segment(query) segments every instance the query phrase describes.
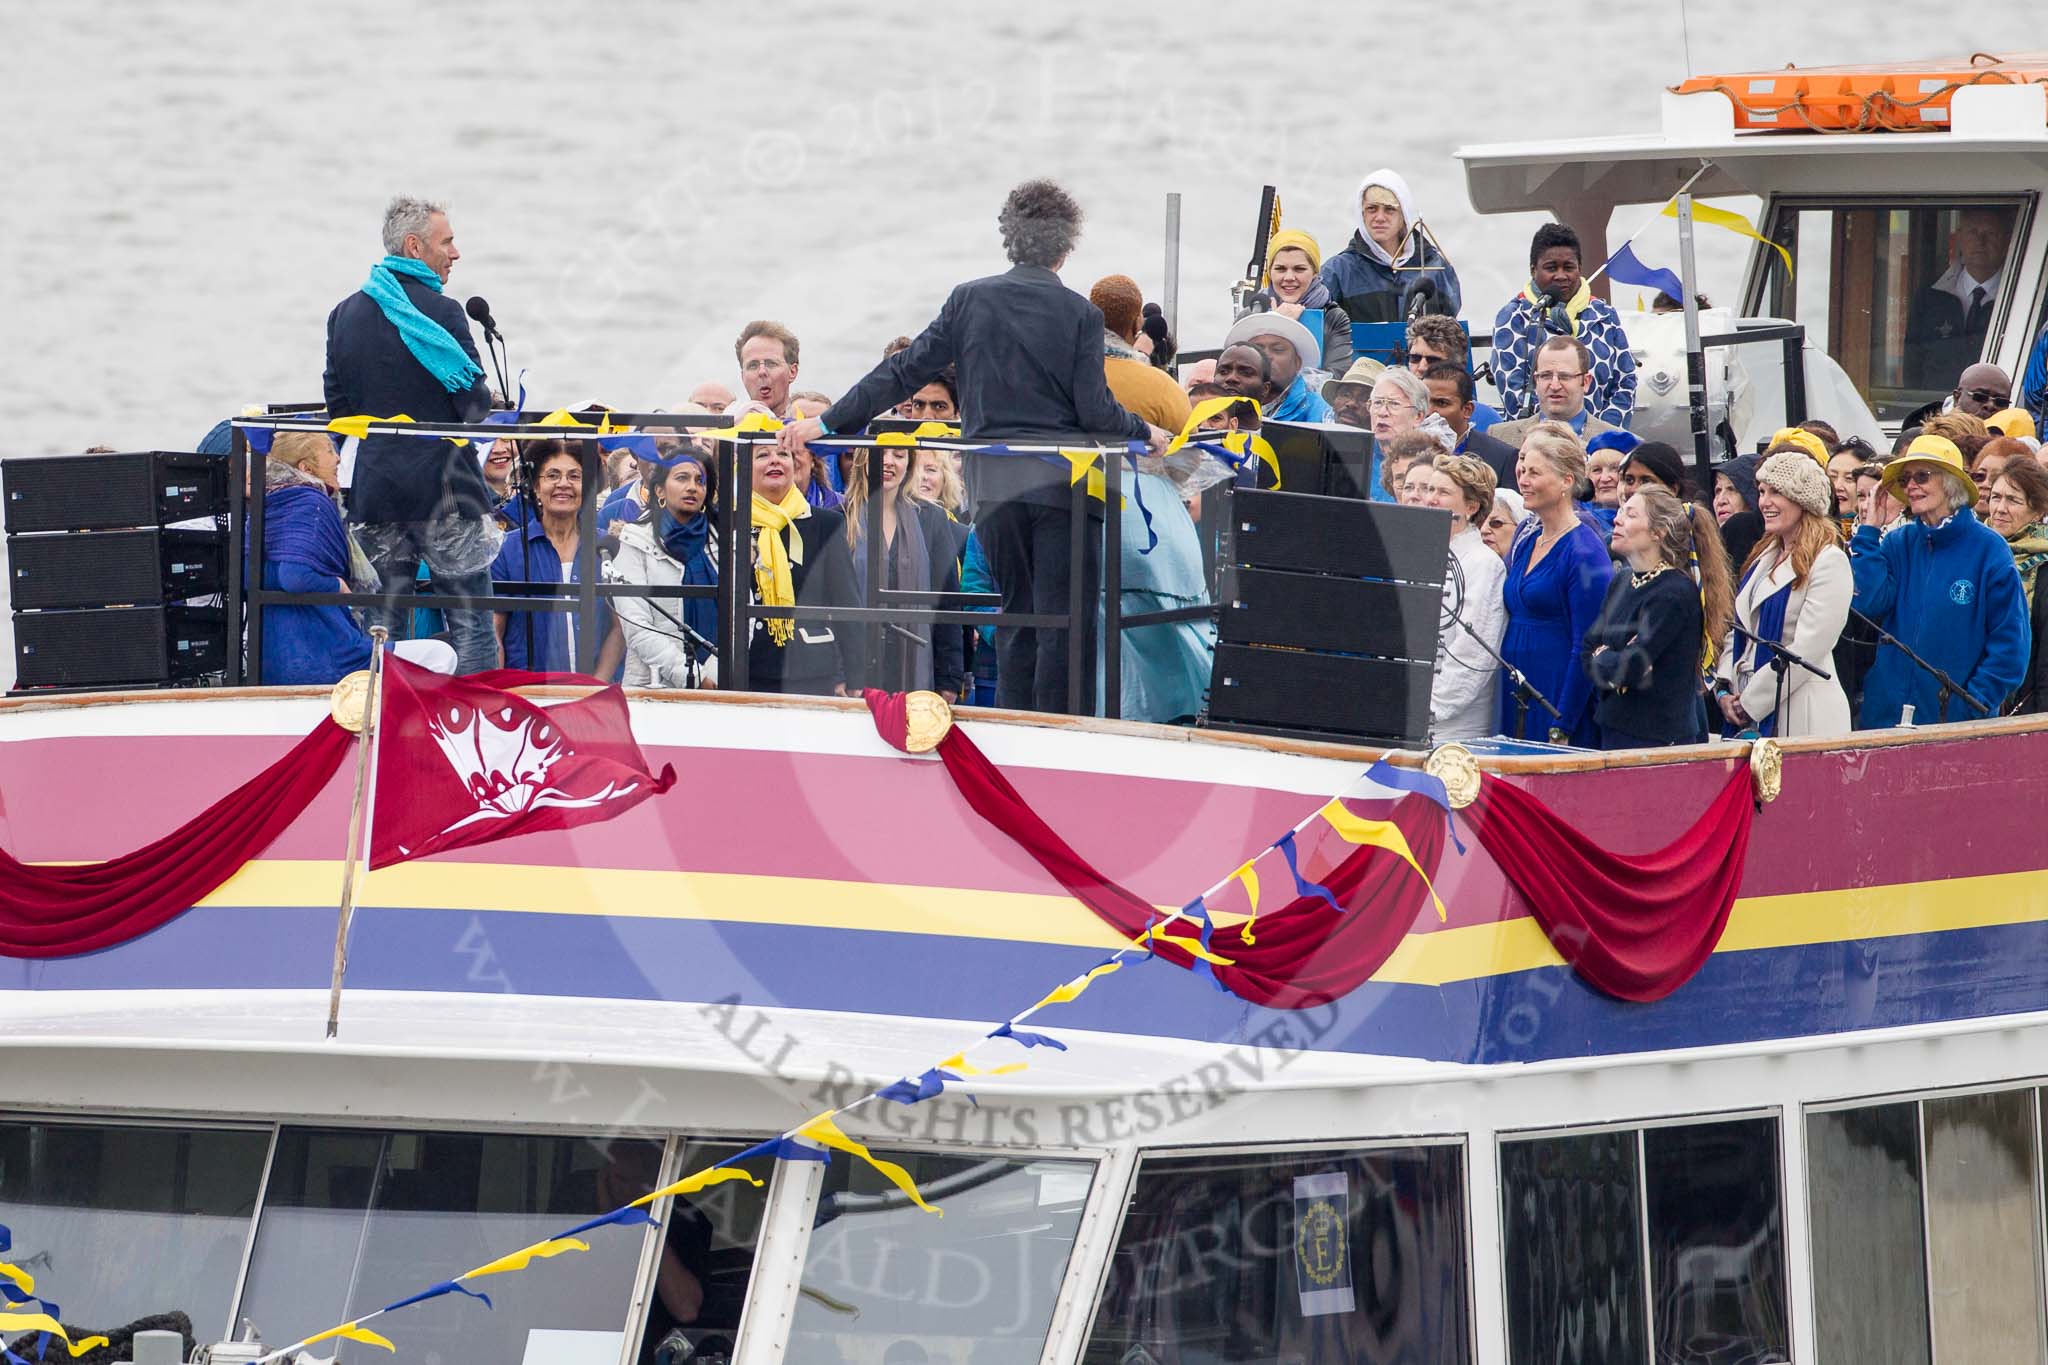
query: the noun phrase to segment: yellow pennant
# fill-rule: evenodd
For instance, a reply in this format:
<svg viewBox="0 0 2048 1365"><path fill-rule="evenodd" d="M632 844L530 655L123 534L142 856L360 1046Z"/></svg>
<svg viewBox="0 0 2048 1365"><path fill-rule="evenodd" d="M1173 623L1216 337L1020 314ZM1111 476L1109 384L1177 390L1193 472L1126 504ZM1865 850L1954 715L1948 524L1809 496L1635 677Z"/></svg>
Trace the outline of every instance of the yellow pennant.
<svg viewBox="0 0 2048 1365"><path fill-rule="evenodd" d="M1140 934L1133 945L1142 949L1148 939L1180 948L1196 958L1217 965L1227 966L1235 965L1234 960L1222 957L1201 946L1198 939L1174 935L1164 932L1171 921L1162 921Z"/></svg>
<svg viewBox="0 0 2048 1365"><path fill-rule="evenodd" d="M1415 859L1404 835L1392 822L1366 819L1358 816L1345 807L1340 799L1333 798L1319 813L1338 835L1353 845L1378 847L1393 852L1406 861L1424 882L1435 905L1440 921L1447 920L1446 908L1436 894L1428 875Z"/></svg>
<svg viewBox="0 0 2048 1365"><path fill-rule="evenodd" d="M0 1278L8 1279L18 1286L24 1293L34 1294L35 1281L32 1275L19 1267L0 1261Z"/></svg>
<svg viewBox="0 0 2048 1365"><path fill-rule="evenodd" d="M589 1250L589 1244L576 1238L565 1237L545 1240L499 1258L467 1272L456 1278L464 1280L526 1269L534 1259L546 1259L562 1254Z"/></svg>
<svg viewBox="0 0 2048 1365"><path fill-rule="evenodd" d="M572 428L584 428L591 425L566 409L556 409L533 423L538 426Z"/></svg>
<svg viewBox="0 0 2048 1365"><path fill-rule="evenodd" d="M713 1167L696 1173L633 1201L631 1207L645 1207L666 1196L679 1197L695 1193L709 1186L734 1179L745 1179L758 1188L764 1183L744 1170L734 1167Z"/></svg>
<svg viewBox="0 0 2048 1365"><path fill-rule="evenodd" d="M0 1330L30 1330L49 1333L64 1341L70 1355L76 1357L88 1351L108 1345L108 1339L101 1335L88 1336L73 1343L63 1325L47 1313L37 1312L0 1312Z"/></svg>
<svg viewBox="0 0 2048 1365"><path fill-rule="evenodd" d="M1253 932L1259 906L1260 885L1254 859L1247 861L1232 873L1231 877L1243 886L1250 906L1250 916L1240 930L1243 944L1251 947L1256 941Z"/></svg>
<svg viewBox="0 0 2048 1365"><path fill-rule="evenodd" d="M305 1340L301 1345L308 1346L330 1339L344 1339L378 1347L395 1353L395 1344L380 1334L363 1327L352 1324L346 1324L328 1330Z"/></svg>
<svg viewBox="0 0 2048 1365"><path fill-rule="evenodd" d="M1202 400L1193 407L1190 417L1181 430L1168 444L1165 454L1175 453L1191 441L1202 439L1212 440L1237 455L1253 454L1270 469L1274 480L1273 488L1278 491L1282 487L1281 474L1276 452L1265 438L1254 431L1224 432L1202 432L1201 424L1224 412L1233 404L1251 402L1255 410L1261 409L1257 400L1226 395Z"/></svg>
<svg viewBox="0 0 2048 1365"><path fill-rule="evenodd" d="M1016 1073L1027 1069L1027 1064L1019 1062L1001 1065L991 1069L983 1069L966 1062L962 1053L957 1053L937 1064L937 1069L949 1071L964 1076L997 1076Z"/></svg>
<svg viewBox="0 0 2048 1365"><path fill-rule="evenodd" d="M341 418L331 421L326 425L329 431L344 436L362 440L367 438L369 426L373 423L413 423L408 415L400 414L388 418L360 415Z"/></svg>
<svg viewBox="0 0 2048 1365"><path fill-rule="evenodd" d="M1107 962L1056 988L1033 1007L1033 1011L1054 1004L1071 1002L1076 999L1097 979L1119 970L1123 964L1119 961Z"/></svg>
<svg viewBox="0 0 2048 1365"><path fill-rule="evenodd" d="M1070 486L1086 479L1086 495L1097 500L1106 500L1106 485L1104 475L1100 466L1101 452L1092 450L1061 449L1058 453L1070 463Z"/></svg>
<svg viewBox="0 0 2048 1365"><path fill-rule="evenodd" d="M1748 219L1731 211L1696 202L1692 206L1692 215L1695 221L1723 228L1744 237L1766 244L1778 253L1783 262L1789 280L1793 274L1793 262L1788 249L1758 232ZM1663 216L1675 219L1679 216L1675 199L1663 209Z"/></svg>
<svg viewBox="0 0 2048 1365"><path fill-rule="evenodd" d="M729 438L751 434L777 432L783 428L783 422L766 412L752 411L745 414L731 427L699 431L694 434L714 439Z"/></svg>
<svg viewBox="0 0 2048 1365"><path fill-rule="evenodd" d="M906 1170L896 1163L874 1156L867 1147L846 1135L834 1122L832 1116L836 1111L828 1111L795 1130L795 1135L823 1146L847 1152L860 1158L894 1184L920 1208L937 1216L943 1216L941 1210L927 1203Z"/></svg>

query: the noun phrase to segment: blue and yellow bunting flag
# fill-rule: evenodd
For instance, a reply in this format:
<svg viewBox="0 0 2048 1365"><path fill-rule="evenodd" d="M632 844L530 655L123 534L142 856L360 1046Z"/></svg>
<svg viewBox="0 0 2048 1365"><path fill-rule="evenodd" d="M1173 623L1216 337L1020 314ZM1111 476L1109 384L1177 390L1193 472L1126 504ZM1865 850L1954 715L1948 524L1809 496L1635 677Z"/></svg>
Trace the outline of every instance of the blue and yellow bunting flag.
<svg viewBox="0 0 2048 1365"><path fill-rule="evenodd" d="M567 1253L589 1251L589 1243L573 1237L559 1237L546 1239L488 1262L461 1275L457 1279L465 1280L524 1270L535 1260L552 1258Z"/></svg>
<svg viewBox="0 0 2048 1365"><path fill-rule="evenodd" d="M50 1312L0 1312L0 1331L37 1331L56 1337L64 1342L69 1354L74 1357L109 1343L104 1335L93 1335L73 1341L61 1323ZM44 1301L46 1307L55 1307Z"/></svg>
<svg viewBox="0 0 2048 1365"><path fill-rule="evenodd" d="M1067 1003L1077 999L1095 980L1119 970L1122 964L1119 960L1111 959L1093 968L1086 973L1057 987L1032 1007L1032 1012L1054 1004Z"/></svg>
<svg viewBox="0 0 2048 1365"><path fill-rule="evenodd" d="M833 1120L834 1110L818 1116L795 1130L797 1135L832 1149L844 1151L861 1159L893 1184L921 1209L936 1216L943 1216L942 1211L926 1202L908 1172L900 1165L872 1154L866 1146L844 1134Z"/></svg>
<svg viewBox="0 0 2048 1365"><path fill-rule="evenodd" d="M378 1313L387 1314L423 1302L451 1294L460 1294L482 1301L487 1309L494 1309L494 1305L487 1294L467 1287L454 1280L446 1280L382 1308Z"/></svg>
<svg viewBox="0 0 2048 1365"><path fill-rule="evenodd" d="M1675 299L1683 299L1684 288L1680 277L1670 269L1647 266L1635 253L1632 244L1625 242L1605 263L1602 269L1609 280L1616 283L1630 284L1657 289Z"/></svg>
<svg viewBox="0 0 2048 1365"><path fill-rule="evenodd" d="M1778 253L1784 265L1788 280L1793 276L1793 262L1789 252L1784 246L1766 237L1756 230L1749 219L1737 213L1695 201L1690 208L1694 222L1716 226L1769 246ZM1663 216L1676 219L1679 215L1675 197L1663 210Z"/></svg>
<svg viewBox="0 0 2048 1365"><path fill-rule="evenodd" d="M646 1207L664 1197L680 1197L696 1193L709 1186L736 1179L745 1180L758 1188L764 1183L750 1173L731 1164L721 1163L692 1174L637 1199L630 1207Z"/></svg>
<svg viewBox="0 0 2048 1365"><path fill-rule="evenodd" d="M628 1205L588 1220L564 1231L558 1236L573 1237L600 1227L613 1226L659 1225L647 1209L636 1205Z"/></svg>
<svg viewBox="0 0 2048 1365"><path fill-rule="evenodd" d="M959 1082L962 1077L933 1067L923 1072L916 1079L902 1078L876 1092L878 1098L907 1106L917 1104L943 1093L946 1082Z"/></svg>
<svg viewBox="0 0 2048 1365"><path fill-rule="evenodd" d="M299 1345L310 1346L323 1341L336 1339L352 1341L377 1347L395 1353L395 1344L380 1334L355 1324L343 1324L306 1339Z"/></svg>
<svg viewBox="0 0 2048 1365"><path fill-rule="evenodd" d="M804 1160L830 1163L830 1153L806 1146L787 1135L781 1135L756 1144L719 1164L723 1167L754 1157L766 1157L778 1160Z"/></svg>
<svg viewBox="0 0 2048 1365"><path fill-rule="evenodd" d="M1380 848L1396 854L1408 864L1423 881L1435 906L1440 921L1447 921L1447 909L1436 894L1428 874L1415 859L1405 836L1393 822L1367 819L1357 815L1344 806L1341 798L1332 798L1319 813L1339 837L1354 845Z"/></svg>
<svg viewBox="0 0 2048 1365"><path fill-rule="evenodd" d="M1060 1051L1068 1050L1066 1044L1049 1035L1015 1028L1012 1024L1006 1022L999 1025L986 1036L990 1038L1007 1038L1027 1048L1045 1046Z"/></svg>
<svg viewBox="0 0 2048 1365"><path fill-rule="evenodd" d="M1455 814L1444 782L1423 770L1398 767L1383 759L1375 762L1365 774L1366 778L1382 786L1423 796L1442 809L1453 844L1462 856L1466 851L1457 833Z"/></svg>
<svg viewBox="0 0 2048 1365"><path fill-rule="evenodd" d="M1243 887L1249 904L1249 917L1240 930L1242 942L1249 947L1256 943L1253 929L1259 909L1260 883L1256 868L1256 858L1248 860L1233 872L1227 880L1235 881Z"/></svg>
<svg viewBox="0 0 2048 1365"><path fill-rule="evenodd" d="M1314 897L1323 899L1333 911L1342 912L1343 908L1326 886L1305 878L1300 869L1296 835L1294 831L1288 831L1275 845L1282 853L1295 884L1297 896L1303 898Z"/></svg>

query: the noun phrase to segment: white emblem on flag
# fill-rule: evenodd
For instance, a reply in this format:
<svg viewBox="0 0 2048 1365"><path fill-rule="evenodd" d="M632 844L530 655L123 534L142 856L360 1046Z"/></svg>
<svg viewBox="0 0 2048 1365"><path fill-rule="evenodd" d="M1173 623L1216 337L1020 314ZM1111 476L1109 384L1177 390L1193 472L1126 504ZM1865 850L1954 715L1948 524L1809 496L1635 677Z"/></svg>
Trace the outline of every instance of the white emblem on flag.
<svg viewBox="0 0 2048 1365"><path fill-rule="evenodd" d="M550 771L571 752L564 737L542 717L527 716L508 706L491 715L463 705L438 706L428 721L428 731L478 806L477 810L442 831L443 836L479 822L508 818L543 808L589 808L637 791L639 782L609 782L595 794L576 796L551 784Z"/></svg>

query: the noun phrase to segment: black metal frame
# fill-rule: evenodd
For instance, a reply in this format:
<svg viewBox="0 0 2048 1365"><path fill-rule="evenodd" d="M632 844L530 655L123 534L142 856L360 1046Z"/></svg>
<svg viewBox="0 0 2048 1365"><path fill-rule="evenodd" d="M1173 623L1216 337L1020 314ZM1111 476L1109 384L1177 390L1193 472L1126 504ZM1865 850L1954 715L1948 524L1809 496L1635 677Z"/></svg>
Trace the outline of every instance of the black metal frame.
<svg viewBox="0 0 2048 1365"><path fill-rule="evenodd" d="M1079 714L1088 676L1082 671L1090 620L1083 567L1089 516L1086 479L1073 482L1071 504L1072 556L1068 613L1005 613L998 594L884 589L881 567L881 459L869 459L864 545L869 570L863 603L853 607L765 606L751 601L751 521L740 516L740 490L751 490L754 447L775 440L764 434L720 438L714 458L725 501L715 529L721 570L716 586L611 584L598 581L596 518L600 496L587 496L580 513L576 583L498 584L511 595L482 598L436 592L378 595L376 605L404 609L423 607L519 612L571 610L577 614L577 669L591 672L602 644L597 631L599 601L609 598L713 599L720 610L716 645L721 689L745 691L748 684L748 649L754 622L769 619L842 622L863 629L863 658L878 659L874 628L895 625L1067 629L1070 713ZM252 460L245 429L324 429L323 413L295 412L237 420L229 453L228 685L260 685L263 606L366 605L366 594L282 592L248 580L246 546L263 543L264 499L248 495ZM1215 616L1213 605L1124 617L1120 610L1124 456L1113 449L1103 461L1106 507L1100 588L1104 596L1103 715L1120 715L1121 650L1107 646L1127 628ZM436 424L424 429L480 438L595 440L594 428L539 425L535 414L521 413L517 425ZM727 426L725 416L658 413L612 413L610 423L638 434L646 426L701 430ZM368 432L423 435L422 425L371 422ZM865 441L827 441L834 449L881 448ZM937 448L974 450L972 442L944 442ZM1082 438L1077 449L1099 444Z"/></svg>

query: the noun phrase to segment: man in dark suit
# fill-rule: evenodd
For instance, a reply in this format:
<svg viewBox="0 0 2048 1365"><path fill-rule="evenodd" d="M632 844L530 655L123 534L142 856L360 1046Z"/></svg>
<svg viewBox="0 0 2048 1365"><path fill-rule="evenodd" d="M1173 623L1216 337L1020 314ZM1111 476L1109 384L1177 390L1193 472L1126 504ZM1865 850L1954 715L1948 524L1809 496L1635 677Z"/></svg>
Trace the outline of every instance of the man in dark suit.
<svg viewBox="0 0 2048 1365"><path fill-rule="evenodd" d="M387 207L383 227L384 257L363 287L336 306L328 317L324 384L328 416L408 417L423 425L478 422L488 413L491 397L463 307L441 293L459 253L443 206L400 196ZM382 579L382 594L412 593L423 558L438 592L491 596L490 566L502 537L491 516L495 504L475 445L413 436L372 434L359 443L350 490L350 516L366 555ZM495 668L499 649L490 611L450 611L445 614L460 673ZM408 611L366 606L364 616L402 639Z"/></svg>
<svg viewBox="0 0 2048 1365"><path fill-rule="evenodd" d="M1012 190L998 218L1011 270L955 287L937 316L905 349L886 358L821 417L791 423L779 433L782 447L794 451L819 436L858 432L954 364L965 438L986 443L1066 444L1142 441L1162 449L1170 435L1126 411L1110 394L1104 373L1104 316L1088 299L1064 287L1056 274L1078 239L1082 210L1064 190L1048 180L1033 180ZM1007 613L1065 615L1071 610L1071 467L1058 457L980 453L969 457L979 536ZM1067 631L1007 626L997 631L999 706L1062 713L1070 707ZM1099 542L1091 532L1082 547L1083 652L1080 677L1083 712L1093 711L1095 605L1099 598Z"/></svg>
<svg viewBox="0 0 2048 1365"><path fill-rule="evenodd" d="M1962 210L1951 243L1952 263L1932 284L1916 292L1909 309L1903 365L1908 386L1938 390L1954 382L1954 377L1981 355L1989 322L1997 301L2012 228L2012 209L1984 207Z"/></svg>
<svg viewBox="0 0 2048 1365"><path fill-rule="evenodd" d="M1421 376L1430 396L1431 409L1443 417L1459 440L1454 453L1474 456L1485 463L1494 471L1501 487L1513 488L1517 449L1472 426L1476 403L1473 377L1463 365L1455 362L1442 362L1430 366Z"/></svg>

